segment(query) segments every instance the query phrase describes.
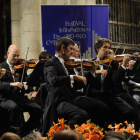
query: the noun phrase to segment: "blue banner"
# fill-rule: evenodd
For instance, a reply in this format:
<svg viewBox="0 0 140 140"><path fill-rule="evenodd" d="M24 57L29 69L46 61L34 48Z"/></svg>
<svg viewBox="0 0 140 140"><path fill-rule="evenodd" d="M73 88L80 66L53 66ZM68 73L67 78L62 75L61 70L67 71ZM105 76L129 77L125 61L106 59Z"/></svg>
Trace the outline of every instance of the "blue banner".
<svg viewBox="0 0 140 140"><path fill-rule="evenodd" d="M92 57L96 56L95 55L94 48L94 43L97 39L101 37L104 38L108 38L109 16L109 9L108 5L102 6L104 5L86 6L53 6L43 5L41 6L42 24L42 40L44 49L48 51L53 55L55 54L55 44L57 40L61 37L66 37L70 38L75 41L78 45L81 44L81 46L82 54L83 58L88 58L88 53Z"/></svg>

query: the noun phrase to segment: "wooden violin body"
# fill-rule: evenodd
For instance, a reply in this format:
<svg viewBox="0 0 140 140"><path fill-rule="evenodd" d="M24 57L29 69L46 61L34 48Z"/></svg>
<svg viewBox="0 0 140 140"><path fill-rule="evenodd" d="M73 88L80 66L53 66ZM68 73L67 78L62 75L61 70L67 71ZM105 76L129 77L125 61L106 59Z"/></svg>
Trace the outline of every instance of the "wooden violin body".
<svg viewBox="0 0 140 140"><path fill-rule="evenodd" d="M37 62L37 60L35 59L31 59L27 61L26 62L25 66L28 70L28 68L32 69L36 66ZM25 61L25 59L18 59L17 63L14 64L14 69L19 70L21 70L23 68Z"/></svg>
<svg viewBox="0 0 140 140"><path fill-rule="evenodd" d="M81 67L81 60L79 59L70 59L66 61L65 60L65 65L68 67L73 68L77 68ZM84 68L90 68L94 65L93 61L87 59L83 59L82 62Z"/></svg>

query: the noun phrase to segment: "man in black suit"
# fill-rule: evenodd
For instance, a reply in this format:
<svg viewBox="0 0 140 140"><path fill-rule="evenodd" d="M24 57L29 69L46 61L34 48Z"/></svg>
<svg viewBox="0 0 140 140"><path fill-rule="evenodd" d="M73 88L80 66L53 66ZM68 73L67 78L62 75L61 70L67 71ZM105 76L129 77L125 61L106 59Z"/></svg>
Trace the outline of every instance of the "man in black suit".
<svg viewBox="0 0 140 140"><path fill-rule="evenodd" d="M69 75L69 74L64 64L64 61L68 60L70 57L73 51L73 47L75 43L70 39L64 37L59 39L58 39L55 46L55 56L47 61L44 68L44 74L47 85L48 93L47 99L46 101L44 114L43 131L42 133L44 137L45 136L49 129L53 124L53 121L55 121L55 117L59 118L58 117L58 116L63 117L68 121L68 126L69 124L72 129L74 126L74 124L80 124L84 122L88 119L88 116L87 112L90 113L89 115L96 116L98 113L98 117L103 116L106 118L106 115L108 111L108 107L104 104L100 102L94 100L87 97L80 97L77 99L75 99L74 94L74 90L83 88L85 84L86 85L87 81L85 77L76 75ZM94 67L90 72L94 73Z"/></svg>
<svg viewBox="0 0 140 140"><path fill-rule="evenodd" d="M120 66L118 70L114 70L114 74L113 78L114 84L114 90L115 94L116 94L125 101L135 110L133 118L134 123L135 127L135 130L138 131L139 131L140 123L140 111L138 107L138 104L128 92L123 86L122 83L122 81L126 83L127 84L134 85L136 86L140 84L133 81L132 80L129 76L130 71L132 70L133 66L135 63L135 61L131 60L131 56L130 54L126 54L124 57L123 61L123 65L121 66ZM130 67L126 68L128 62L129 62L129 66ZM115 74L116 73L118 74Z"/></svg>
<svg viewBox="0 0 140 140"><path fill-rule="evenodd" d="M128 103L124 100L116 93L119 90L116 90L115 85L113 79L114 75L115 76L119 78L123 78L121 76L121 71L122 70L118 71L118 65L114 63L111 64L112 68L110 69L106 68L101 62L101 64L98 70L96 70L96 72L95 76L98 82L97 82L96 86L90 86L89 91L89 96L95 99L103 102L107 105L112 109L116 116L118 115L117 119L119 123L124 121L127 120L132 120L135 111L133 107ZM97 56L98 57L94 59L97 60L102 61L103 58L108 55L109 51L111 47L112 42L109 39L101 38L95 42L95 45L94 45ZM123 64L126 64L128 61L126 58ZM114 72L115 70L115 74Z"/></svg>
<svg viewBox="0 0 140 140"><path fill-rule="evenodd" d="M11 125L15 124L18 119L20 113L23 112L29 112L30 116L29 120L22 126L21 127L21 132L24 133L28 132L39 126L39 121L41 117L41 107L32 101L27 99L20 91L22 88L23 90L23 83L20 82L21 78L21 73L19 73L18 77L15 77L10 74L11 73L7 73L1 78L0 83L0 98L4 98L6 99L0 102L0 107L3 108L10 118L10 125ZM0 64L0 67L12 72L14 71L13 65L17 62L20 54L20 50L19 50L18 46L14 45L10 45L8 49L7 56L7 60L4 62Z"/></svg>

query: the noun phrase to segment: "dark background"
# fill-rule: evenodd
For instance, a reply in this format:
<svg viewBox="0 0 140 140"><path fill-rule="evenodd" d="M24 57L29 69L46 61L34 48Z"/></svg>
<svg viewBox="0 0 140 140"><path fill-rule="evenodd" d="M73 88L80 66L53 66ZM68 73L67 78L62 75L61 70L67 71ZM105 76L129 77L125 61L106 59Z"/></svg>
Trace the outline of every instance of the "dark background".
<svg viewBox="0 0 140 140"><path fill-rule="evenodd" d="M11 1L9 0L0 0L0 63L6 59L7 48L8 48L11 43Z"/></svg>

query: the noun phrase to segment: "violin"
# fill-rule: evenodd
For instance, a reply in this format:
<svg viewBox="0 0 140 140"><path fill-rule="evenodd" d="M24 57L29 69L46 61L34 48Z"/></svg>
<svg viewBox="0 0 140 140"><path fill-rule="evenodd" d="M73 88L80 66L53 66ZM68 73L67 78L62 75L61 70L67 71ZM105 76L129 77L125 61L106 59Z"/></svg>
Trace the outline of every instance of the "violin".
<svg viewBox="0 0 140 140"><path fill-rule="evenodd" d="M81 60L79 59L70 59L66 61L65 60L65 65L70 68L77 68L81 66ZM94 64L94 62L90 60L86 59L83 59L82 62L84 68L91 68Z"/></svg>
<svg viewBox="0 0 140 140"><path fill-rule="evenodd" d="M18 59L17 63L15 63L13 67L15 68L13 69L20 70L23 68L25 61L25 59ZM28 70L28 68L32 69L36 66L37 62L37 60L35 59L30 59L28 62L27 60L25 66Z"/></svg>
<svg viewBox="0 0 140 140"><path fill-rule="evenodd" d="M18 76L18 74L13 72L9 71L6 70L6 73L10 73L12 75L16 77ZM2 68L0 66L0 72Z"/></svg>
<svg viewBox="0 0 140 140"><path fill-rule="evenodd" d="M38 59L31 59L26 61L28 64L28 68L33 69L36 65L38 61L36 60Z"/></svg>
<svg viewBox="0 0 140 140"><path fill-rule="evenodd" d="M113 62L114 61L118 62L122 62L124 57L124 55L115 55L107 57L104 59L100 61L104 64L110 63L112 61Z"/></svg>
<svg viewBox="0 0 140 140"><path fill-rule="evenodd" d="M118 55L113 55L106 58L101 61L104 65L105 64L112 62L110 61L121 62L122 62L125 55L126 54L122 54ZM131 59L138 58L136 59L140 59L140 55L134 56L136 55L131 55Z"/></svg>

